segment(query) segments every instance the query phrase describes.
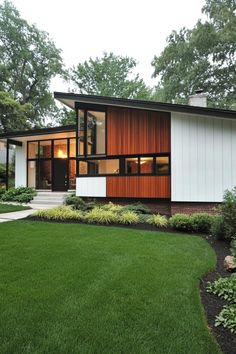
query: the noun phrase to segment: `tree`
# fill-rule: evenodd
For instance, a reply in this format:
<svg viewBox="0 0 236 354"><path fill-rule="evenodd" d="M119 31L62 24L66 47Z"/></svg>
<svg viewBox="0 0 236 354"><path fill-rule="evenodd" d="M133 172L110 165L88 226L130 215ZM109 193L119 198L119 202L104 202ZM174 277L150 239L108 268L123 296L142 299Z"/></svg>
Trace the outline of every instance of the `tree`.
<svg viewBox="0 0 236 354"><path fill-rule="evenodd" d="M201 88L209 94L209 105L212 106L226 108L233 108L236 101L236 4L235 0L207 0L203 10L208 19L204 22L199 21L192 30L184 28L178 32L173 31L167 40L167 46L159 57L155 56L152 62L154 69L153 77L159 78L159 83L156 91L161 90L161 94L165 102L173 102L186 103L188 95L193 94L196 89Z"/></svg>
<svg viewBox="0 0 236 354"><path fill-rule="evenodd" d="M12 97L23 105L27 103L31 104L34 110L32 117L35 119L30 123L38 124L42 124L42 120L52 112L55 106L54 101L49 89L51 79L57 75L64 75L62 60L59 49L57 49L55 45L46 32L38 30L35 25L29 25L20 15L16 8L9 1L5 1L0 7L0 89L11 93Z"/></svg>
<svg viewBox="0 0 236 354"><path fill-rule="evenodd" d="M32 122L31 121L32 106L28 103L24 104L21 104L12 98L10 94L4 91L0 91L0 132L5 132L24 129L30 127Z"/></svg>
<svg viewBox="0 0 236 354"><path fill-rule="evenodd" d="M89 94L93 94L105 96L138 99L149 99L152 90L146 86L143 80L138 76L140 75L134 73L137 63L135 59L129 57L125 57L105 52L101 58L96 57L95 59L89 58L89 60L79 64L71 70L71 79L79 93Z"/></svg>

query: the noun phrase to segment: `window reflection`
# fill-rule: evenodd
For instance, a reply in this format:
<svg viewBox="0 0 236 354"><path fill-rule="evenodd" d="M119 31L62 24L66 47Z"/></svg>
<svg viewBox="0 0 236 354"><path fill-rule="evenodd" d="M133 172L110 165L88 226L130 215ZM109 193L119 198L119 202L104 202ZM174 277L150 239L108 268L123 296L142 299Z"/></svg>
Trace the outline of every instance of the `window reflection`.
<svg viewBox="0 0 236 354"><path fill-rule="evenodd" d="M101 112L89 111L87 113L87 155L105 154L105 112Z"/></svg>
<svg viewBox="0 0 236 354"><path fill-rule="evenodd" d="M67 146L67 140L65 139L61 140L54 140L54 158L66 158L68 157Z"/></svg>
<svg viewBox="0 0 236 354"><path fill-rule="evenodd" d="M151 157L143 157L145 158L140 158L140 173L143 174L152 174L153 172L153 158Z"/></svg>
<svg viewBox="0 0 236 354"><path fill-rule="evenodd" d="M126 158L125 161L125 173L128 174L138 174L138 158Z"/></svg>
<svg viewBox="0 0 236 354"><path fill-rule="evenodd" d="M169 169L169 157L167 156L163 156L159 157L156 157L156 173L160 175L165 174L169 174L170 170Z"/></svg>

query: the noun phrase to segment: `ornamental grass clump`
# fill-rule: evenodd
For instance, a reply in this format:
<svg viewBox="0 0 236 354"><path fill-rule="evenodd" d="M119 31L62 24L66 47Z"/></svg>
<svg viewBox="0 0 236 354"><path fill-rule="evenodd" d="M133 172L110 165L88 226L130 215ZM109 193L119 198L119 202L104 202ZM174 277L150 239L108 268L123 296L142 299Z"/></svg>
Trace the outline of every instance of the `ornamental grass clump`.
<svg viewBox="0 0 236 354"><path fill-rule="evenodd" d="M155 214L151 215L151 216L147 218L146 222L149 224L153 225L157 227L161 227L166 228L168 225L168 221L166 216L163 216L159 214Z"/></svg>
<svg viewBox="0 0 236 354"><path fill-rule="evenodd" d="M85 220L89 223L108 224L116 223L118 220L118 216L112 211L108 210L104 210L101 208L99 207L97 207L93 209L85 214Z"/></svg>
<svg viewBox="0 0 236 354"><path fill-rule="evenodd" d="M39 210L31 216L34 216L42 219L51 220L74 220L79 221L83 220L83 213L80 211L71 209L71 207L67 206L60 206L55 208L49 209Z"/></svg>
<svg viewBox="0 0 236 354"><path fill-rule="evenodd" d="M118 213L122 211L124 207L118 204L115 204L111 202L108 203L100 206L100 207L102 210L111 211L115 213Z"/></svg>
<svg viewBox="0 0 236 354"><path fill-rule="evenodd" d="M133 224L137 224L139 221L139 217L135 212L131 211L128 211L124 212L118 216L118 222L121 224L129 225Z"/></svg>

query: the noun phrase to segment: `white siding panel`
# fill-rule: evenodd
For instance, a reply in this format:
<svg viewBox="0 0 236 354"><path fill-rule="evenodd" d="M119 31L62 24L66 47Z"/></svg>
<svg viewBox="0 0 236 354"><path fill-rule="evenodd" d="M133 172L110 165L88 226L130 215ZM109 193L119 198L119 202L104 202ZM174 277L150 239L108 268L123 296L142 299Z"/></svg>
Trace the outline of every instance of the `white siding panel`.
<svg viewBox="0 0 236 354"><path fill-rule="evenodd" d="M15 187L19 187L21 186L26 187L27 183L27 179L26 160L26 143L24 142L22 146L16 146L15 166Z"/></svg>
<svg viewBox="0 0 236 354"><path fill-rule="evenodd" d="M222 197L225 190L233 188L236 184L236 122L232 120L221 119L219 118L177 113L172 113L171 118L171 177L172 201L183 201L216 202L222 201Z"/></svg>
<svg viewBox="0 0 236 354"><path fill-rule="evenodd" d="M106 197L106 177L80 177L76 178L76 195L82 197Z"/></svg>

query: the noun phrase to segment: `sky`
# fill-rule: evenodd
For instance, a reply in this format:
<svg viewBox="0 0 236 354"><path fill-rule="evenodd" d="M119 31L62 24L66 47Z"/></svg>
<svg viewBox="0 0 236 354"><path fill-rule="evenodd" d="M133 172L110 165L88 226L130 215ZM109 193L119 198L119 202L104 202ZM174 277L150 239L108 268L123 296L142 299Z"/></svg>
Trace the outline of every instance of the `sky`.
<svg viewBox="0 0 236 354"><path fill-rule="evenodd" d="M21 16L30 23L34 23L40 29L48 32L58 48L62 48L62 56L67 67L71 67L92 57L102 56L103 52L113 52L118 55L134 57L138 62L137 70L148 85L153 86L158 83L156 79L151 79L153 71L151 64L154 55L159 55L165 47L167 36L174 30L178 30L183 27L192 28L199 18L203 18L201 10L205 2L204 0L124 0L114 1L108 0L10 0L20 12ZM67 91L69 85L61 80L56 79L52 82L51 89L57 91Z"/></svg>

